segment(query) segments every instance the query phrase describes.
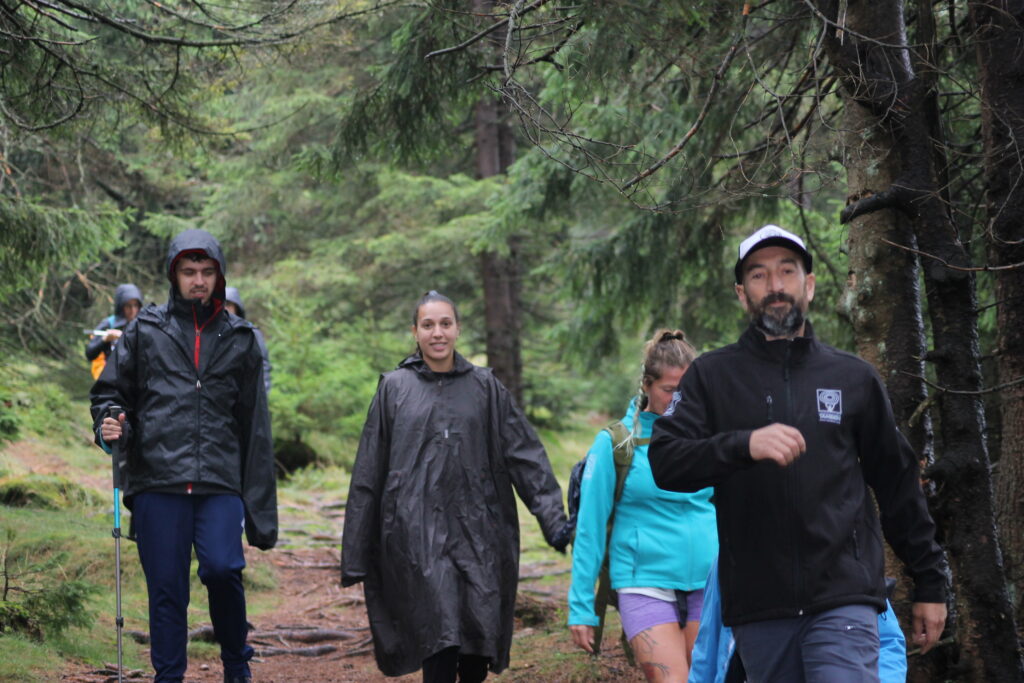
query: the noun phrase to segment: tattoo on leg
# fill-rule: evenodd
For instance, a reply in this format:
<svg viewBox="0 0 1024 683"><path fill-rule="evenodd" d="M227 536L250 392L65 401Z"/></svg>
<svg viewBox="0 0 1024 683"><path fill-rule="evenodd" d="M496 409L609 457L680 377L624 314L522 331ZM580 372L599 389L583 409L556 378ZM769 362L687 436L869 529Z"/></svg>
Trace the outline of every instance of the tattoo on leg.
<svg viewBox="0 0 1024 683"><path fill-rule="evenodd" d="M650 629L641 632L635 637L639 640L639 644L645 647L648 651L652 651L659 643L657 639L654 636Z"/></svg>
<svg viewBox="0 0 1024 683"><path fill-rule="evenodd" d="M645 662L641 665L646 679L649 681L659 680L659 678L667 678L671 670L669 666L665 664L653 662Z"/></svg>

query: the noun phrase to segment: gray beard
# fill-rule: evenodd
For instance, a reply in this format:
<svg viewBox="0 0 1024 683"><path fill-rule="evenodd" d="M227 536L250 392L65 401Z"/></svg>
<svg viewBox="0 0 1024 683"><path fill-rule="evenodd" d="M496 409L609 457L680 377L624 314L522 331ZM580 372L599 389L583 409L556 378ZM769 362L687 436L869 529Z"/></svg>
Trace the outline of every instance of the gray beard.
<svg viewBox="0 0 1024 683"><path fill-rule="evenodd" d="M774 337L792 337L800 330L805 321L803 313L794 303L783 317L774 316L767 310L760 311L754 317L754 322L757 327L768 335Z"/></svg>

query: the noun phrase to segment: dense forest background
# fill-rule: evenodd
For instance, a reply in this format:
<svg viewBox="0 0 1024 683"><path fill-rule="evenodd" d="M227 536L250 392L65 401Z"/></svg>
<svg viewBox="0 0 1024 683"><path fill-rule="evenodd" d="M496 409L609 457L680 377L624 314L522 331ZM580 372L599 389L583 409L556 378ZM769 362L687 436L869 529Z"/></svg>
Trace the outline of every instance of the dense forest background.
<svg viewBox="0 0 1024 683"><path fill-rule="evenodd" d="M660 2L614 0L563 6L544 1L390 2L97 2L0 0L0 344L6 360L0 394L0 433L13 440L19 428L17 387L28 367L81 367L85 331L109 313L116 284L135 281L151 302L165 301L164 251L170 235L198 226L220 238L228 259L228 284L240 287L249 317L264 330L274 367L271 409L281 462L348 465L378 375L409 353L411 304L427 289L439 289L461 304L463 353L495 368L536 424L558 430L590 410L615 415L635 388L639 342L657 326L681 327L704 350L733 340L744 324L732 290L731 269L738 240L765 222L802 234L815 257L819 289L810 315L821 338L871 360L886 379L900 423L921 454L926 486L951 564L951 616L947 636L933 654L911 657L913 680L1024 681L1018 626L1024 613L1024 194L1021 188L1024 129L1024 1L795 0ZM905 618L907 587L897 592Z"/></svg>

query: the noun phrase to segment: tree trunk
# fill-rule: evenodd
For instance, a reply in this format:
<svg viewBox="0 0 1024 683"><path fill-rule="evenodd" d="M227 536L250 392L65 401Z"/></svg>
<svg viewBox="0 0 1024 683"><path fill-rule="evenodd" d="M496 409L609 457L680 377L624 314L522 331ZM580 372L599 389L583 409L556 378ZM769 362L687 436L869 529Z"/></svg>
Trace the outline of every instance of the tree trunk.
<svg viewBox="0 0 1024 683"><path fill-rule="evenodd" d="M521 344L521 274L518 256L518 247L515 238L509 238L505 252L487 251L480 256L480 265L484 296L487 361L501 382L510 390L518 405L523 406L523 394ZM481 179L504 173L514 160L515 142L511 128L502 120L505 107L500 101L489 98L478 101L475 112L477 176Z"/></svg>
<svg viewBox="0 0 1024 683"><path fill-rule="evenodd" d="M504 250L485 251L480 258L481 279L483 283L487 362L499 380L509 389L519 406L523 407L523 391L521 345L521 292L522 276L520 267L517 240L513 237L507 241ZM506 122L507 108L501 100L485 96L476 105L475 116L476 170L478 178L488 178L505 173L515 160L516 148L513 132ZM495 0L474 0L473 6L478 15L488 17L494 9ZM505 34L503 30L495 32L491 40L494 47L491 51L496 53L504 46Z"/></svg>
<svg viewBox="0 0 1024 683"><path fill-rule="evenodd" d="M919 378L924 376L925 335L919 283L920 269L915 254L890 247L883 240L900 244L914 244L911 221L893 208L860 216L850 224L848 244L849 272L846 291L840 306L853 325L858 355L873 364L885 381L899 427L919 455L923 470L932 462L933 448L930 412L920 409L927 399L926 384ZM849 203L891 186L899 171L898 159L891 153L895 142L874 113L849 98L843 105L843 150L848 179ZM886 544L886 575L898 579L891 601L909 642L911 635L912 583L891 548ZM911 658L908 681L935 681L937 672L933 658ZM862 34L875 25L872 8L858 5L847 15L847 27Z"/></svg>
<svg viewBox="0 0 1024 683"><path fill-rule="evenodd" d="M1024 173L1024 51L1024 2L1008 0L970 2L970 14L977 43L977 58L981 79L983 140L985 160L987 210L989 223L986 233L990 264L999 267L1024 262L1024 189L1020 186ZM1002 428L996 484L997 515L1008 579L1015 590L1017 623L1024 617L1024 384L1017 384L1003 390L999 398ZM1024 378L1024 267L995 271L994 290L997 312L996 360L1000 385Z"/></svg>
<svg viewBox="0 0 1024 683"><path fill-rule="evenodd" d="M844 222L884 209L898 209L912 220L918 248L926 254L922 261L934 347L926 358L933 363L940 390L939 408L941 455L929 473L939 486L935 520L944 530L954 572L963 681L1022 681L1024 675L1009 598L1002 576L1002 561L995 524L993 495L980 398L981 379L974 277L970 271L958 269L970 263L943 198L937 161L944 151L932 141L942 139L934 92L926 81L915 74L908 57L907 32L901 0L847 0L856 9L871 7L875 25L858 34L837 32L832 25L825 29L825 41L831 63L839 70L846 95L867 107L890 131L901 170L891 186L850 204L840 215ZM838 0L817 0L822 14L839 24ZM926 28L931 22L931 3L919 2L918 19Z"/></svg>

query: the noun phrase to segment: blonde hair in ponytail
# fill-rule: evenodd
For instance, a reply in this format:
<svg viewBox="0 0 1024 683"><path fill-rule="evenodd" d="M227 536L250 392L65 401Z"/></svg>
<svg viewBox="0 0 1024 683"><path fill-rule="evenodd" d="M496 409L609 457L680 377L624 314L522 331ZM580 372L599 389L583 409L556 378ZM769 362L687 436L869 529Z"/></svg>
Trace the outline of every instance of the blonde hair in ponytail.
<svg viewBox="0 0 1024 683"><path fill-rule="evenodd" d="M690 344L682 330L662 328L656 331L652 338L644 344L644 356L640 386L640 399L639 406L640 410L646 409L648 402L646 388L662 377L666 369L672 367L686 368L695 360L698 354L695 348Z"/></svg>

